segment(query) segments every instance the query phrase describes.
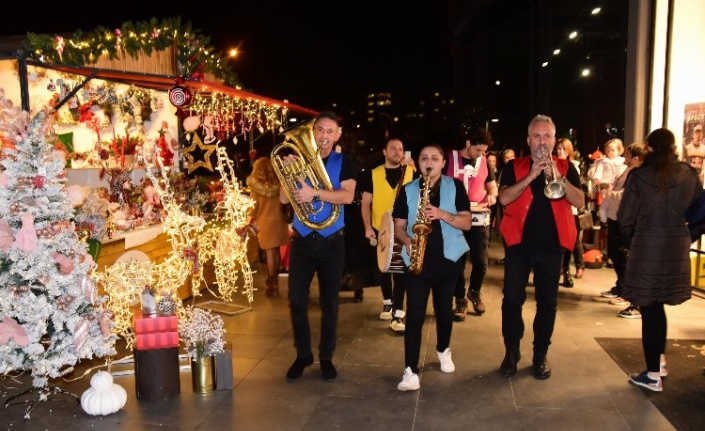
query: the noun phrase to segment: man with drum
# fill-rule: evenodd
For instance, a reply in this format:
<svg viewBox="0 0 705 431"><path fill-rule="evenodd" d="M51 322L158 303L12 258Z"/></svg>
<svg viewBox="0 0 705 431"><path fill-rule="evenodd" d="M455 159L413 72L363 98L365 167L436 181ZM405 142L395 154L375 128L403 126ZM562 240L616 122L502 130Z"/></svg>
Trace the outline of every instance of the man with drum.
<svg viewBox="0 0 705 431"><path fill-rule="evenodd" d="M409 154L405 155L402 141L397 138L390 138L382 151L384 158L384 163L372 169L362 172L360 179L360 189L362 193L361 213L365 229L365 236L373 244L378 241L393 240L393 221L391 217L391 213L396 196L403 185L409 182L415 177L412 159ZM405 315L404 308L405 287L403 272L403 262L399 265L392 265L394 256L388 255L382 260L389 263L380 267L381 273L381 286L383 297L383 310L379 316L381 320L390 320L390 328L397 332L402 332L406 329L403 320ZM378 245L378 252L394 253L394 248L383 242ZM379 236L381 230L384 235ZM402 255L397 254L400 260Z"/></svg>
<svg viewBox="0 0 705 431"><path fill-rule="evenodd" d="M482 315L486 310L481 294L481 289L487 269L488 261L490 208L495 205L498 194L498 189L494 171L489 165L486 155L493 142L490 132L482 128L471 129L463 125L461 132L463 139L463 143L460 147L449 154L446 175L456 178L463 182L471 203L472 221L472 228L464 232L465 238L470 248L469 254L472 265L467 296L472 303L475 313ZM456 308L454 314L454 321L464 321L468 310L466 297L464 272L460 272L455 292Z"/></svg>

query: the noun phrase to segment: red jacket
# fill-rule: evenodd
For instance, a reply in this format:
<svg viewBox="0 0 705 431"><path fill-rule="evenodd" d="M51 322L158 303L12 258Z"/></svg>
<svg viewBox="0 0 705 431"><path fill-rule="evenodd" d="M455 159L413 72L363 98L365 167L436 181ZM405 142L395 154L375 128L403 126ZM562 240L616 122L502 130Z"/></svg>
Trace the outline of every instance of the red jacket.
<svg viewBox="0 0 705 431"><path fill-rule="evenodd" d="M521 243L523 235L524 224L533 198L531 187L527 187L517 199L504 208L504 213L500 227L500 231L508 247ZM557 228L560 245L568 250L573 250L577 235L577 231L570 204L565 198L550 200ZM529 174L531 157L527 156L515 159L513 163L516 183ZM569 165L566 160L553 158L556 168L562 176L566 176Z"/></svg>

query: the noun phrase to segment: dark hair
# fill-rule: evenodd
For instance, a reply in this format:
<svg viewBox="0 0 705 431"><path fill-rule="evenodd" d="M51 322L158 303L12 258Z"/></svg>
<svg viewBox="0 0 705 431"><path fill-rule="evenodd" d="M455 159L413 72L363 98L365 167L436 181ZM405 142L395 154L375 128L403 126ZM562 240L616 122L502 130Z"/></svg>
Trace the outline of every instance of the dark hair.
<svg viewBox="0 0 705 431"><path fill-rule="evenodd" d="M462 140L456 146L458 151L465 148L467 139L470 141L471 146L480 145L487 145L488 149L493 145L493 140L491 135L489 131L483 128L471 128L463 126L461 133Z"/></svg>
<svg viewBox="0 0 705 431"><path fill-rule="evenodd" d="M341 119L334 113L329 111L325 111L320 113L315 117L314 124L318 122L320 119L324 119L325 118L330 119L336 122L336 124L340 127L342 126L341 121Z"/></svg>
<svg viewBox="0 0 705 431"><path fill-rule="evenodd" d="M671 131L665 128L660 128L651 132L646 139L650 148L644 159L644 166L649 166L653 167L656 177L659 191L664 191L675 166L678 162L676 150L675 136Z"/></svg>
<svg viewBox="0 0 705 431"><path fill-rule="evenodd" d="M383 147L383 149L387 149L390 142L393 141L398 141L402 143L403 146L403 141L398 137L392 136L386 141Z"/></svg>
<svg viewBox="0 0 705 431"><path fill-rule="evenodd" d="M443 160L446 160L446 155L444 150L440 144L434 142L423 145L420 149L419 154L426 148L435 148L441 153Z"/></svg>

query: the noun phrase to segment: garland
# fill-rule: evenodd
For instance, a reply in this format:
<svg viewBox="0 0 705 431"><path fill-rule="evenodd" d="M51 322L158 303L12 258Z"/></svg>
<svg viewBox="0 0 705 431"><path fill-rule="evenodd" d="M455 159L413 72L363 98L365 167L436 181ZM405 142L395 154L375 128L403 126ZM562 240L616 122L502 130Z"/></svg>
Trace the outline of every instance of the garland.
<svg viewBox="0 0 705 431"><path fill-rule="evenodd" d="M210 39L202 35L198 29L194 30L189 21L182 25L180 17L158 20L153 17L150 21L128 22L123 23L121 28L112 30L99 26L93 32L85 34L78 29L69 40L61 36L53 36L42 34L28 33L22 45L31 58L39 61L76 67L94 63L102 55L107 55L111 60L127 54L136 60L142 52L148 56L154 51L162 51L171 46L175 47L181 77L190 80L201 81L204 72L211 73L226 85L233 87L241 87L237 75L227 63L227 57L210 46Z"/></svg>

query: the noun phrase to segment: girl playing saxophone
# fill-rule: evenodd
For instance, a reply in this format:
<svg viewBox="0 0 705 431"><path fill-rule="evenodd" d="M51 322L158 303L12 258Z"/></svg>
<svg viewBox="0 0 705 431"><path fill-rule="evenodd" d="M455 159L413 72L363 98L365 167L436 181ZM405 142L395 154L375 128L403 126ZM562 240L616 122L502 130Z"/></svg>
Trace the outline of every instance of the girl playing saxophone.
<svg viewBox="0 0 705 431"><path fill-rule="evenodd" d="M417 165L423 176L406 184L395 200L393 214L396 237L404 246L401 253L405 264L412 268L404 273L407 287L407 306L405 340L405 368L402 380L397 389L403 391L420 389L418 364L420 351L422 330L429 296L432 291L437 333L437 351L442 372L451 373L455 370L449 347L452 328L453 293L459 273L464 267L463 257L469 248L461 231L471 228L470 203L461 180L443 175L445 160L443 149L438 144L429 144L421 149Z"/></svg>

